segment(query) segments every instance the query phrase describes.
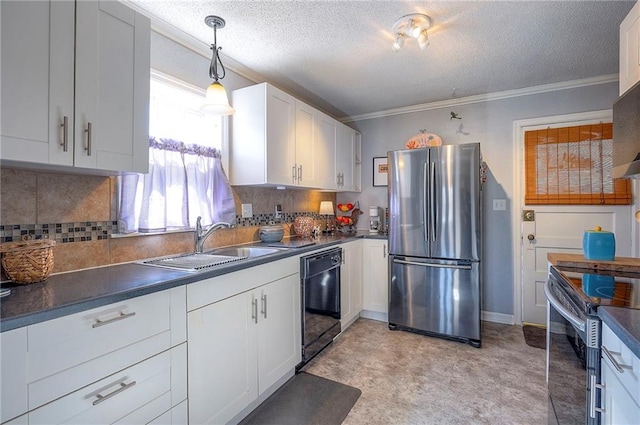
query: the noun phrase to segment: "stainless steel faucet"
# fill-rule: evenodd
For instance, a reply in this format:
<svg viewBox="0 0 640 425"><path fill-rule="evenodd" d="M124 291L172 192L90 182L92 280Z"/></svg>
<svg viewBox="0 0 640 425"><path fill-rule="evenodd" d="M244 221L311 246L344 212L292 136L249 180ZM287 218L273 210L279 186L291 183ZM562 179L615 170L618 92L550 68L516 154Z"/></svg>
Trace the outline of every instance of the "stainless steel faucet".
<svg viewBox="0 0 640 425"><path fill-rule="evenodd" d="M206 239L209 236L216 230L223 228L231 228L232 224L225 222L219 222L212 225L203 232L201 222L201 218L199 215L197 218L194 237L195 247L195 253L203 253L203 246Z"/></svg>

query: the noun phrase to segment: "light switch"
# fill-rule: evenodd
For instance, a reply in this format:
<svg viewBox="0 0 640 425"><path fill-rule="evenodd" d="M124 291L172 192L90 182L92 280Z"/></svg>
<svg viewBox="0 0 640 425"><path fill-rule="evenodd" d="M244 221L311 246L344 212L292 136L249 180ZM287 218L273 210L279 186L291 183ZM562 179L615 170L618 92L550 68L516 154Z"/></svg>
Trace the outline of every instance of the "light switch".
<svg viewBox="0 0 640 425"><path fill-rule="evenodd" d="M250 218L253 216L252 211L252 204L241 204L242 210L242 217L245 218Z"/></svg>
<svg viewBox="0 0 640 425"><path fill-rule="evenodd" d="M506 209L506 199L494 199L493 202L493 210L496 211L505 211Z"/></svg>

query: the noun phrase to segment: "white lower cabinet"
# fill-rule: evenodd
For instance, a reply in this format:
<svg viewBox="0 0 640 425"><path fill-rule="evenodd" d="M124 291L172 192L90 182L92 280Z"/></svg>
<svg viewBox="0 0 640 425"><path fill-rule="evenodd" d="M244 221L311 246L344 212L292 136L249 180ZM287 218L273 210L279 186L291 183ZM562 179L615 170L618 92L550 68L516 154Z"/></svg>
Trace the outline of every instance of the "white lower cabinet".
<svg viewBox="0 0 640 425"><path fill-rule="evenodd" d="M604 387L601 391L601 407L603 411L600 422L604 425L637 424L640 417L640 360L604 322L602 328L602 352L601 383Z"/></svg>
<svg viewBox="0 0 640 425"><path fill-rule="evenodd" d="M33 424L149 423L187 399L186 369L186 287L179 287L134 298L2 333L2 423L10 419L12 424L28 423Z"/></svg>
<svg viewBox="0 0 640 425"><path fill-rule="evenodd" d="M343 260L341 268L341 284L340 288L341 300L341 323L342 331L346 330L360 315L363 306L362 269L362 241L358 240L341 245L343 250L342 255Z"/></svg>
<svg viewBox="0 0 640 425"><path fill-rule="evenodd" d="M131 424L140 424L149 422L170 409L174 398L185 400L186 396L183 385L172 386L172 378L184 381L186 376L186 343L161 353L56 400L29 413L29 425L76 424L110 424L114 423ZM182 388L181 394L171 394L178 388Z"/></svg>
<svg viewBox="0 0 640 425"><path fill-rule="evenodd" d="M363 312L362 316L369 318L383 321L387 321L388 307L388 244L387 240L379 239L364 239L363 242Z"/></svg>
<svg viewBox="0 0 640 425"><path fill-rule="evenodd" d="M27 412L28 408L27 379L27 327L3 332L0 335L0 424ZM12 423L25 423L26 416Z"/></svg>
<svg viewBox="0 0 640 425"><path fill-rule="evenodd" d="M226 423L235 417L286 374L293 371L301 356L299 272L258 287L188 312L188 347L189 423L194 424L215 424ZM225 275L227 280L234 280L234 274Z"/></svg>

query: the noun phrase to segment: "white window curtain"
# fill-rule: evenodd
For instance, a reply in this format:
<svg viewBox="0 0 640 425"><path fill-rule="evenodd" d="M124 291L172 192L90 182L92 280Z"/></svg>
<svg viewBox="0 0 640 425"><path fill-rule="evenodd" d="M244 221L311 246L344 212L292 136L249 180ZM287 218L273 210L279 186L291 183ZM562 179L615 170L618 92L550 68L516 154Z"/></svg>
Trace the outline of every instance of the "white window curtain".
<svg viewBox="0 0 640 425"><path fill-rule="evenodd" d="M139 232L143 233L158 232L174 229L186 229L195 226L196 218L201 215L203 225L224 222L235 224L236 215L233 194L221 162L221 154L218 149L196 145L188 145L182 142L170 139L151 137L149 142L150 150L149 174L129 174L120 177L118 223L120 233Z"/></svg>

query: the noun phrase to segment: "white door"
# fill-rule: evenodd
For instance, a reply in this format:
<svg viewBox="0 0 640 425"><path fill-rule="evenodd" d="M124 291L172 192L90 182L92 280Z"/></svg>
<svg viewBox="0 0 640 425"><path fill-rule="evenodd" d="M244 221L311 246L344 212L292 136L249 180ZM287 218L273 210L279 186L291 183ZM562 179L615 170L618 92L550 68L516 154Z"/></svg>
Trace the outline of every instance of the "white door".
<svg viewBox="0 0 640 425"><path fill-rule="evenodd" d="M558 253L582 254L582 237L585 230L600 226L604 230L615 232L616 238L616 256L630 256L631 244L631 229L630 210L628 206L534 206L523 206L524 211L534 211L534 221L522 221L522 309L522 322L541 324L546 324L546 301L543 291L543 286L547 278L548 272L547 254L551 252Z"/></svg>
<svg viewBox="0 0 640 425"><path fill-rule="evenodd" d="M267 155L266 159L267 175L263 177L270 183L288 185L298 183L294 180L295 152L295 138L296 134L295 121L296 117L295 98L280 90L267 84L266 89L267 103L267 113L264 125L267 131L266 140ZM260 134L261 128L253 129L249 127L242 130L248 134ZM237 170L237 165L235 173L240 176L245 174ZM242 141L242 149L246 147L248 142ZM253 157L242 151L242 156ZM249 175L254 175L250 171Z"/></svg>
<svg viewBox="0 0 640 425"><path fill-rule="evenodd" d="M546 324L546 301L543 291L543 286L548 274L547 252L582 254L582 238L584 231L599 226L604 230L614 232L616 239L616 256L631 256L631 207L627 205L621 206L611 206L589 205L581 206L565 205L525 205L524 198L525 167L524 162L524 135L526 131L550 128L566 127L611 122L611 110L584 113L519 121L515 123L515 136L519 154L518 165L522 173L517 176L518 192L516 209L518 228L517 232L518 240L516 246L520 246L520 252L516 259L516 278L515 299L516 305L514 309L516 322L524 322L536 324ZM535 217L533 221L524 221L525 211L532 211Z"/></svg>

